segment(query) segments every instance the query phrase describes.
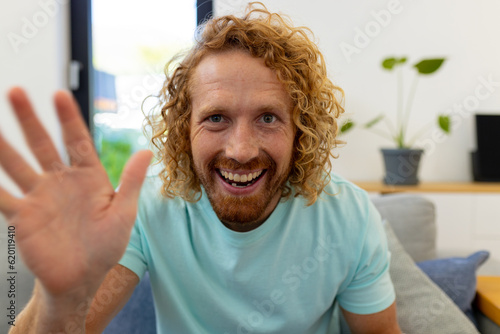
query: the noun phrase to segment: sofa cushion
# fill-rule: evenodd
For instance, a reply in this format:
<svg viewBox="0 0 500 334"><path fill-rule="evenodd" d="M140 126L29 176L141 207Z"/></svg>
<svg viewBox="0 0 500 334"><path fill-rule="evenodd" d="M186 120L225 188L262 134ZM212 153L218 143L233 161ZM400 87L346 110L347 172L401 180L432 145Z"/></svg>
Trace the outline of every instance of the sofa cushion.
<svg viewBox="0 0 500 334"><path fill-rule="evenodd" d="M417 262L436 258L436 238L435 209L434 204L421 196L410 194L399 193L397 194L385 195L373 198L372 200L382 217L390 223L393 230L398 239L412 259Z"/></svg>
<svg viewBox="0 0 500 334"><path fill-rule="evenodd" d="M102 334L156 334L156 317L154 308L154 304L151 287L148 273L146 273L136 287L130 299L121 311L112 320Z"/></svg>
<svg viewBox="0 0 500 334"><path fill-rule="evenodd" d="M480 265L484 263L489 258L489 252L485 251L479 251L466 258L462 258L458 257L430 260L417 263L418 267L424 271L431 279L435 283L439 286L470 319L476 324L476 320L472 311L472 305L476 292L477 281L476 276L476 271Z"/></svg>
<svg viewBox="0 0 500 334"><path fill-rule="evenodd" d="M394 286L396 294L396 300L399 324L403 332L408 333L470 334L477 334L478 332L473 324L453 302L425 273L420 270L398 240L390 225L385 223L385 229L387 236L388 243L391 254L390 273Z"/></svg>

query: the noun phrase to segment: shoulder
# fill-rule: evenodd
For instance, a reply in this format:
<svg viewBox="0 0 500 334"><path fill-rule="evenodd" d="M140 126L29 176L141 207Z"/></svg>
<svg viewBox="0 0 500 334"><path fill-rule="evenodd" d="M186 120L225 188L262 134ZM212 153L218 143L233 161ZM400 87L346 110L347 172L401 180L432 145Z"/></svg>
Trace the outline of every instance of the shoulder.
<svg viewBox="0 0 500 334"><path fill-rule="evenodd" d="M331 180L315 204L331 206L336 207L338 211L341 208L348 210L360 211L367 210L372 204L367 192L351 182L339 175L334 173L330 174Z"/></svg>
<svg viewBox="0 0 500 334"><path fill-rule="evenodd" d="M328 231L342 231L342 233L347 233L358 234L365 230L369 224L380 219L377 212L372 203L369 196L365 191L349 181L340 176L335 174L331 174L331 180L323 192L313 204L309 206L306 205L306 200L301 197L295 197L287 209L291 220L297 219L314 222L310 227L318 228L325 232Z"/></svg>
<svg viewBox="0 0 500 334"><path fill-rule="evenodd" d="M357 244L362 243L366 236L371 231L380 229L381 221L380 215L373 204L368 193L351 182L340 176L332 174L330 183L315 203L304 209L304 213L299 215L310 221L315 222L314 227L318 229L325 235L335 235L339 242Z"/></svg>

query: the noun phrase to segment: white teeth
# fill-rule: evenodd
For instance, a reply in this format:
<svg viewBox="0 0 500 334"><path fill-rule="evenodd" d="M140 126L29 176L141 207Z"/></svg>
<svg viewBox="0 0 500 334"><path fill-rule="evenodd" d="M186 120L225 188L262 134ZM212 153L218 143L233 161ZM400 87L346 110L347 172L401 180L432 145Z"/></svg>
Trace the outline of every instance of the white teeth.
<svg viewBox="0 0 500 334"><path fill-rule="evenodd" d="M220 171L222 176L224 176L227 180L231 181L240 182L249 182L255 179L262 174L262 171L246 174L234 174L230 172L224 171ZM236 183L232 183L233 186L236 186Z"/></svg>

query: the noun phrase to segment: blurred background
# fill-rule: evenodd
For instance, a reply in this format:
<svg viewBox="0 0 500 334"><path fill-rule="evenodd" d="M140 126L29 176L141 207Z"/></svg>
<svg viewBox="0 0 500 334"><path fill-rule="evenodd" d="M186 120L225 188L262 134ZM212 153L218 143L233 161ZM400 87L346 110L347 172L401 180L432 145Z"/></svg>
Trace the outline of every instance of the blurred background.
<svg viewBox="0 0 500 334"><path fill-rule="evenodd" d="M470 152L475 148L474 117L475 113L500 114L500 45L498 35L500 28L500 2L492 0L467 1L463 0L421 1L397 0L341 0L329 1L270 0L262 2L271 10L288 15L295 25L309 26L324 55L331 79L345 91L345 111L342 122L350 118L360 125L381 114L393 120L397 109L397 73L385 71L380 62L388 56L407 57L408 66L401 69L404 98L408 96L415 74L412 65L423 58L447 58L437 73L419 78L410 120L409 133L421 133L415 144L426 149L419 178L424 181L468 181L472 179ZM97 147L115 185L118 181L123 163L132 152L149 144L142 134L143 112L150 111L156 99L146 97L157 94L162 83L164 64L175 54L190 47L196 25L196 1L151 0L141 1L92 0L92 59L95 69L92 82L94 100L89 118ZM27 89L44 123L49 130L62 154L64 153L51 99L54 90L69 87L68 66L70 59L70 18L68 0L25 0L21 2L2 2L0 6L1 36L0 91L5 93L12 85L21 85ZM394 146L392 142L358 126L339 138L347 143L334 152L340 157L333 162L335 171L352 180L380 180L384 171L380 148ZM33 162L6 100L4 96L0 100L0 130ZM214 14L242 13L248 2L244 0L213 0ZM435 120L439 114L451 115L453 122L452 133L444 137L436 131ZM0 170L0 181L15 192L14 187Z"/></svg>

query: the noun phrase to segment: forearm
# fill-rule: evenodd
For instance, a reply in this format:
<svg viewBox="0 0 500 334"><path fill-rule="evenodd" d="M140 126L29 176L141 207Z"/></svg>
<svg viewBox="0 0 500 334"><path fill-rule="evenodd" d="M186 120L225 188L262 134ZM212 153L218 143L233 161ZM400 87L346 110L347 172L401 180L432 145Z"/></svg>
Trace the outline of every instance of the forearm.
<svg viewBox="0 0 500 334"><path fill-rule="evenodd" d="M343 309L342 310L344 317L348 324L352 334L402 334L397 321L396 302L393 303L393 304L383 311L371 314L357 314L349 312Z"/></svg>
<svg viewBox="0 0 500 334"><path fill-rule="evenodd" d="M75 297L73 296L56 300L46 298L40 288L35 283L35 288L31 299L26 307L19 315L15 323L8 334L70 334L77 333L81 334L85 333L85 321L91 302L92 298L88 297Z"/></svg>

